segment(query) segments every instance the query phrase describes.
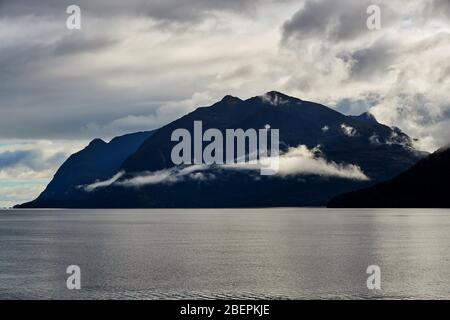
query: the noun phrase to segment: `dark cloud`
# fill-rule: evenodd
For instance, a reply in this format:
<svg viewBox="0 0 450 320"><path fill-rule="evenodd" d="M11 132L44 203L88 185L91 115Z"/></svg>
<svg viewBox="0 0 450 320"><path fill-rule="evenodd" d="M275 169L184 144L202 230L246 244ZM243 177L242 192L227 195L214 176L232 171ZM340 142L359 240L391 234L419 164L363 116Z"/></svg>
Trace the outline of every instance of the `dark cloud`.
<svg viewBox="0 0 450 320"><path fill-rule="evenodd" d="M28 0L2 0L0 3L0 16L29 15L58 16L65 16L67 6L74 4L79 5L82 10L82 14L88 14L98 16L125 16L129 15L134 16L138 15L150 17L157 20L180 22L200 19L216 11L227 11L241 13L252 11L260 2L271 2L268 0L167 0L162 1L158 0L149 1L145 0L130 0L126 1L118 0L79 0L75 1L71 0L42 0L38 1Z"/></svg>
<svg viewBox="0 0 450 320"><path fill-rule="evenodd" d="M450 19L450 1L446 0L432 0L427 3L427 10L428 8L430 14L430 18L437 17L435 16L445 17L449 19Z"/></svg>
<svg viewBox="0 0 450 320"><path fill-rule="evenodd" d="M350 54L351 66L351 76L357 79L370 79L374 76L378 75L382 75L388 72L390 66L398 55L395 44L383 38L368 47L356 51Z"/></svg>
<svg viewBox="0 0 450 320"><path fill-rule="evenodd" d="M7 151L0 153L0 170L8 169L16 167L25 167L32 170L36 171L49 169L61 164L67 156L65 153L59 152L49 157L45 157L43 153L39 150L19 150L15 151Z"/></svg>
<svg viewBox="0 0 450 320"><path fill-rule="evenodd" d="M139 115L152 113L159 102L180 98L180 88L175 92L160 90L152 94L152 99L146 101L141 93L150 90L144 87L137 87L126 90L108 85L107 81L119 77L126 72L134 76L151 71L142 69L134 71L130 68L112 65L100 73L94 71L90 72L88 66L90 61L96 61L96 54L101 51L105 53L122 43L114 35L84 31L73 33L63 27L49 32L44 31L36 36L23 35L23 40L10 43L0 42L0 132L1 138L21 138L25 139L46 138L91 138L88 132L81 130L93 121L101 125L132 114ZM131 131L135 129L153 129L153 127L127 128ZM24 31L29 31L34 26L24 27ZM83 68L84 72L78 73L77 66ZM110 133L115 135L128 131L120 131ZM42 25L33 20L36 24L36 30ZM186 88L184 93L193 94ZM165 85L161 79L161 86Z"/></svg>
<svg viewBox="0 0 450 320"><path fill-rule="evenodd" d="M431 110L427 119L437 119L447 114L443 97L448 88L448 71L450 67L443 54L449 43L448 29L435 29L433 17L443 18L448 12L449 2L440 0L411 1L407 7L400 1L336 0L304 0L285 7L275 0L203 0L131 1L0 0L0 138L41 139L91 139L98 135L105 139L130 131L154 129L206 102L211 102L226 94L249 96L276 89L307 99L358 111L374 105L366 98L377 92L384 119L398 121L395 117L389 118L390 105L408 100L394 98L406 93L412 97L416 94L426 95L425 109L415 113L421 117L427 109ZM66 6L75 3L82 5L82 31L70 31L65 28ZM382 9L382 30L373 33L366 28L367 6L378 3ZM412 119L409 126L414 131L414 124L423 125L413 117L415 108L408 111ZM205 96L201 103L191 98L195 95ZM405 32L409 23L414 24L410 33ZM424 92L430 83L437 84ZM438 25L444 25L444 20L437 20ZM277 15L277 24L272 20Z"/></svg>
<svg viewBox="0 0 450 320"><path fill-rule="evenodd" d="M5 151L7 152L0 153L0 170L2 169L11 167L16 165L26 159L30 156L30 152L28 151L15 151L13 152L9 151Z"/></svg>
<svg viewBox="0 0 450 320"><path fill-rule="evenodd" d="M350 115L358 115L364 113L372 107L376 105L380 102L380 96L375 93L369 93L368 95L360 99L346 98L339 101L335 106L337 110L345 114Z"/></svg>
<svg viewBox="0 0 450 320"><path fill-rule="evenodd" d="M366 0L347 0L337 1L321 0L315 1L307 0L302 8L289 20L282 27L284 41L293 38L300 40L307 38L327 39L334 41L339 41L352 40L356 37L366 32L367 8L373 2Z"/></svg>

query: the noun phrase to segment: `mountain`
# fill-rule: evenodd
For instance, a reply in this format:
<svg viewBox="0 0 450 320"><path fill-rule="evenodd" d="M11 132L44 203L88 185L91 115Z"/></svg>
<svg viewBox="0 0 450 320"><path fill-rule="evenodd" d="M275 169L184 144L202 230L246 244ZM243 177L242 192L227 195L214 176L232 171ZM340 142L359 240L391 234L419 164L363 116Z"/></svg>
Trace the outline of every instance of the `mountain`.
<svg viewBox="0 0 450 320"><path fill-rule="evenodd" d="M283 150L303 144L312 149L321 144L321 149L328 159L341 163L358 163L368 175L375 179L392 176L416 162L418 158L412 147L410 138L396 129L392 129L375 121L371 122L356 117L346 116L334 110L319 104L302 100L288 96L278 92L270 92L262 96L254 97L244 101L238 98L227 96L219 102L209 107L200 108L156 131L154 135L145 141L141 148L124 162L122 169L127 172L155 171L173 166L170 155L173 147L177 142L170 142L171 133L177 128L187 128L192 135L194 121L202 120L204 130L211 128L217 128L223 132L227 128L241 128L245 130L251 128L264 128L265 124L270 124L272 128L280 128L280 145ZM387 166L379 166L380 162L394 160ZM347 128L350 132L344 131L343 126Z"/></svg>
<svg viewBox="0 0 450 320"><path fill-rule="evenodd" d="M115 162L115 171L111 166L100 175L93 175L91 168L74 169L66 165L59 170L72 177L82 175L83 179L71 180L69 184L60 184L55 188L55 180L59 180L59 171L47 189L59 193L51 193L47 190L34 202L24 206L39 207L169 207L250 207L273 206L323 206L335 195L367 186L391 178L415 164L424 154L414 149L410 138L399 130L378 123L374 117L368 114L356 117L344 115L323 105L302 100L274 91L245 100L230 95L209 107L202 107L157 130L141 141L141 145L127 155L122 154L123 163ZM289 155L292 150L302 154L307 154L307 158L299 158L299 163L293 163L295 167L306 165L308 170L272 176L262 176L251 170L229 170L225 167L215 166L200 169L179 167L172 164L171 151L178 141L170 141L173 130L184 128L194 135L194 121L202 121L203 131L214 127L224 134L227 129L261 129L269 125L273 129L279 129L281 153ZM357 171L368 179L357 179L345 176L349 170ZM98 159L98 167L102 167L103 159ZM91 185L96 180L104 180L99 184ZM94 143L100 147L101 141Z"/></svg>
<svg viewBox="0 0 450 320"><path fill-rule="evenodd" d="M66 206L66 202L75 201L85 196L85 192L81 192L78 186L93 183L97 181L108 179L117 172L124 160L134 153L145 140L151 136L152 132L148 132L140 132L116 137L107 143L100 139L95 139L84 149L70 156L62 165L58 170L52 180L36 200L29 203L24 204L18 207L51 207Z"/></svg>
<svg viewBox="0 0 450 320"><path fill-rule="evenodd" d="M422 160L408 170L391 180L377 184L369 188L352 192L335 197L329 202L328 206L334 208L360 208L364 207L371 208L450 208L450 198L448 195L448 181L450 181L450 149L442 149Z"/></svg>

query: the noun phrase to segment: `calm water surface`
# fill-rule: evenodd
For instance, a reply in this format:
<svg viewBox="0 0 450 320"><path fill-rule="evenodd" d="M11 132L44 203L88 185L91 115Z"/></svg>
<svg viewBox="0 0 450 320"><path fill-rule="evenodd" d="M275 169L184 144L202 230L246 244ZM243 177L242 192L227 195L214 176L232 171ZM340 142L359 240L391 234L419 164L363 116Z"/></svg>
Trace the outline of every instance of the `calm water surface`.
<svg viewBox="0 0 450 320"><path fill-rule="evenodd" d="M183 210L26 210L0 211L0 299L41 299L45 298L84 299L201 299L207 298L294 299L363 299L370 298L411 299L450 298L450 210L359 210L307 209ZM66 287L66 268L70 265L80 265L82 290L69 291ZM381 267L382 291L368 290L366 286L368 265L377 265Z"/></svg>

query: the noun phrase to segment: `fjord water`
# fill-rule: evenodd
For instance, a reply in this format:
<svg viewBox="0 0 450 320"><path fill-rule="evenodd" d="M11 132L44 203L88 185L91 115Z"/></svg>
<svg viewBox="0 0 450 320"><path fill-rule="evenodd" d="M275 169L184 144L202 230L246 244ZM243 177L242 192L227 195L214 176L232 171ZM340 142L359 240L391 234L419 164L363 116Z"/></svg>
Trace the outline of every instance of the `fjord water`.
<svg viewBox="0 0 450 320"><path fill-rule="evenodd" d="M268 299L360 299L372 298L409 299L450 298L450 210L403 209L399 210L370 210L366 209L342 210L310 208L198 210L194 209L162 210L18 210L0 211L0 299L42 299L46 298L83 299L227 299L231 298ZM70 291L66 287L66 267L77 264L81 269L81 290ZM381 269L381 290L368 290L366 269L370 265L378 265Z"/></svg>

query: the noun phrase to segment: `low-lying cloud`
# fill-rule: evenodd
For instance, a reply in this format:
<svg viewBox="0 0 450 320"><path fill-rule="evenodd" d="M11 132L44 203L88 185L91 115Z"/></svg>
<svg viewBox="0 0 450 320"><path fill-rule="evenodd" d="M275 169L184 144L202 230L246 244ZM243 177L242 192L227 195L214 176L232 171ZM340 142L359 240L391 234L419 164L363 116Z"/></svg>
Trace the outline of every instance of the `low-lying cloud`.
<svg viewBox="0 0 450 320"><path fill-rule="evenodd" d="M330 177L362 181L369 180L359 166L351 164L339 164L332 161L328 161L322 157L319 148L309 149L305 145L301 145L295 148L290 148L288 151L277 158L268 158L264 159L260 162L254 161L231 164L217 165L194 165L183 167L177 167L151 172L145 172L133 177L122 180L120 178L124 176L125 172L119 172L110 179L103 181L99 181L83 187L85 191L91 192L101 188L112 186L133 187L139 188L148 185L176 183L185 180L199 180L203 181L215 179L216 177L215 172L222 170L235 170L255 172L259 171L264 167L279 168L275 175L281 178L290 177L300 175L316 175L324 177Z"/></svg>
<svg viewBox="0 0 450 320"><path fill-rule="evenodd" d="M224 165L224 168L231 169L260 170L263 164L266 167L278 167L278 171L275 175L283 177L299 175L317 175L325 177L334 177L353 180L359 180L364 181L370 179L363 172L359 166L351 164L339 164L332 161L328 161L321 155L320 148L308 149L305 145L301 145L294 148L290 148L287 152L279 156L278 160L269 158L264 160L262 164L257 162L241 163L228 165ZM278 164L270 164L270 161L274 162L278 162Z"/></svg>
<svg viewBox="0 0 450 320"><path fill-rule="evenodd" d="M85 191L90 192L95 190L96 189L110 186L114 183L125 174L123 173L125 172L121 171L113 176L113 177L107 180L103 181L99 181L88 185L84 187Z"/></svg>

